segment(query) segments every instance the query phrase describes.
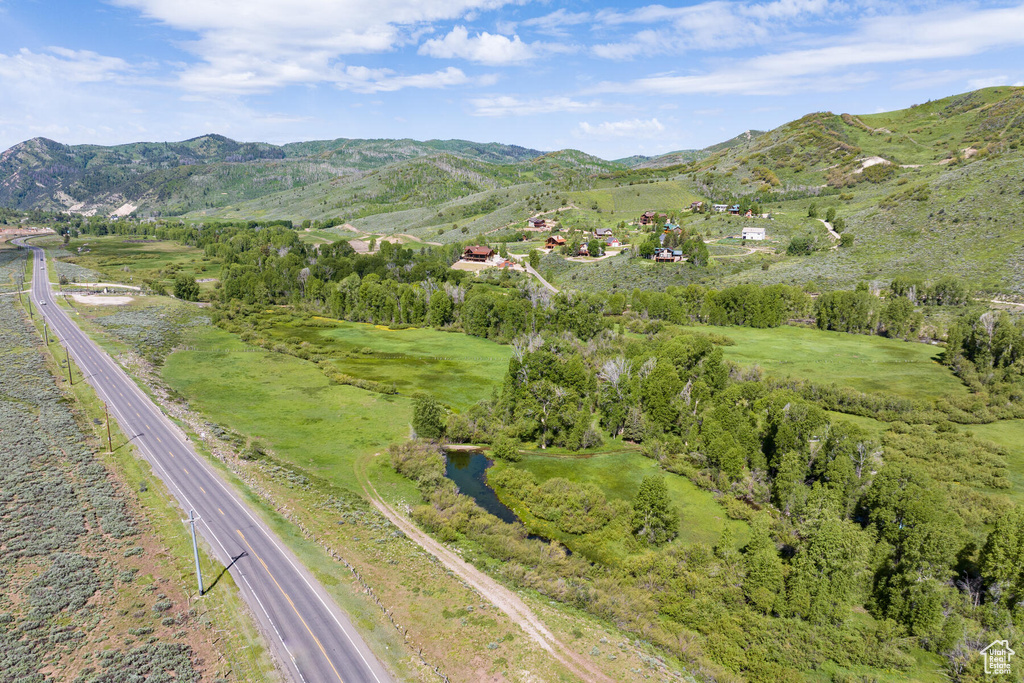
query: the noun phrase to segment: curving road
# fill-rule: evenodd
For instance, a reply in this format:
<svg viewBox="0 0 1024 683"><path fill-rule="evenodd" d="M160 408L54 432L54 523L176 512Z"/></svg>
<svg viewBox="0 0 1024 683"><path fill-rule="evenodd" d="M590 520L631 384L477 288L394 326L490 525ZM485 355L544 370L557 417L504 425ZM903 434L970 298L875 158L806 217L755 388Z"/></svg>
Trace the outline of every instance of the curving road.
<svg viewBox="0 0 1024 683"><path fill-rule="evenodd" d="M187 511L193 509L200 520L196 527L210 545L216 558L230 569L242 595L256 617L282 669L293 681L309 683L391 683L392 679L324 588L230 487L190 445L188 439L106 353L90 340L55 302L49 281L43 249L15 241L32 250L33 270L31 301L69 352L85 377L108 406L121 428Z"/></svg>

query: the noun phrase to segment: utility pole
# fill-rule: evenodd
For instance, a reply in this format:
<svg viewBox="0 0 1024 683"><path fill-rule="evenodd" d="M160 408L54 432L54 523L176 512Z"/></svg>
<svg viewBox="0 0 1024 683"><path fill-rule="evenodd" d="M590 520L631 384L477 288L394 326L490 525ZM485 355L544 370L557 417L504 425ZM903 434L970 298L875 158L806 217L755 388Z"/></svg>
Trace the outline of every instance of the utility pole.
<svg viewBox="0 0 1024 683"><path fill-rule="evenodd" d="M204 592L203 582L201 572L195 529L196 518L194 516L194 511L190 509L188 523L190 524L191 530L194 554L199 591L199 595L202 596Z"/></svg>
<svg viewBox="0 0 1024 683"><path fill-rule="evenodd" d="M69 384L73 385L73 378L71 368L71 363L68 350L65 345L66 358L69 380Z"/></svg>
<svg viewBox="0 0 1024 683"><path fill-rule="evenodd" d="M48 346L49 341L48 336L48 330L47 323L44 319L44 341L47 346Z"/></svg>
<svg viewBox="0 0 1024 683"><path fill-rule="evenodd" d="M108 407L106 403L104 403L104 407L106 423L106 428L108 440L108 452L113 452L112 445L110 428Z"/></svg>

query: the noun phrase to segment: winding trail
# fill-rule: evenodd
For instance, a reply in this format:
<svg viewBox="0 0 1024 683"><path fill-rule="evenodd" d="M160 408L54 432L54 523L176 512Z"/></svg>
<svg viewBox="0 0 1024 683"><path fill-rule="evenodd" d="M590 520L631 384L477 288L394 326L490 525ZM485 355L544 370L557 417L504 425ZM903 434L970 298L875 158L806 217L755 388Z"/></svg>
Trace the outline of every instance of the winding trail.
<svg viewBox="0 0 1024 683"><path fill-rule="evenodd" d="M515 593L467 562L454 552L421 530L406 516L401 514L383 499L370 481L364 470L357 473L369 500L386 518L417 544L432 555L482 596L504 612L546 651L581 680L590 682L613 683L611 679L583 657L572 650L553 635L525 602Z"/></svg>
<svg viewBox="0 0 1024 683"><path fill-rule="evenodd" d="M523 254L515 254L509 253L510 257L520 261L525 268L527 272L537 278L542 285L553 293L559 293L560 290L552 285L533 268Z"/></svg>

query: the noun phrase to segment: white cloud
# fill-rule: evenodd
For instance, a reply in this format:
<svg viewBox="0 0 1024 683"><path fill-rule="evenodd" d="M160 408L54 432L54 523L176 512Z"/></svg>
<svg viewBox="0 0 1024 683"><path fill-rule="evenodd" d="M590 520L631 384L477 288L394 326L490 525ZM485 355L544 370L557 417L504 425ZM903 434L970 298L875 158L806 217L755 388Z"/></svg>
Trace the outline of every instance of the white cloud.
<svg viewBox="0 0 1024 683"><path fill-rule="evenodd" d="M577 129L579 135L590 138L643 138L660 137L665 130L665 126L655 118L647 120L636 119L608 122L593 125L587 122L581 122Z"/></svg>
<svg viewBox="0 0 1024 683"><path fill-rule="evenodd" d="M591 49L592 53L598 57L615 61L629 60L639 56L657 54L663 51L666 38L662 33L651 30L644 30L635 34L627 41L594 45Z"/></svg>
<svg viewBox="0 0 1024 683"><path fill-rule="evenodd" d="M440 58L460 58L475 62L493 65L501 65L523 63L536 57L537 53L516 35L510 39L505 36L483 32L474 37L470 37L467 29L463 26L456 26L444 38L427 40L420 47L417 54Z"/></svg>
<svg viewBox="0 0 1024 683"><path fill-rule="evenodd" d="M57 47L50 47L45 54L23 49L11 55L0 54L0 79L10 84L38 84L43 81L48 84L65 83L92 83L117 79L133 70L129 64L120 58L105 56L87 50L78 51Z"/></svg>
<svg viewBox="0 0 1024 683"><path fill-rule="evenodd" d="M669 7L662 5L648 5L627 11L605 10L598 12L594 17L595 24L612 29L632 24L656 25L658 29L641 31L626 41L595 46L592 51L596 56L615 60L643 55L645 48L653 53L678 52L693 49L723 51L781 39L790 30L790 23L799 26L799 21L811 16L822 16L827 12L834 17L843 12L843 6L826 0L778 0L766 3L727 2L723 0L712 0L687 7Z"/></svg>
<svg viewBox="0 0 1024 683"><path fill-rule="evenodd" d="M195 34L196 40L180 43L181 47L197 56L200 62L182 67L178 84L187 90L232 93L265 92L281 86L345 81L344 71L337 61L344 55L384 52L414 42L430 22L461 18L473 10L498 8L510 0L301 0L216 0L109 0L117 5L138 10L146 17L173 28Z"/></svg>
<svg viewBox="0 0 1024 683"><path fill-rule="evenodd" d="M622 104L610 104L599 101L582 101L562 96L556 96L525 99L512 96L497 96L470 99L473 109L472 114L476 116L519 116L565 112L580 112L623 108Z"/></svg>
<svg viewBox="0 0 1024 683"><path fill-rule="evenodd" d="M588 23L592 20L592 15L586 12L574 13L561 8L550 14L522 21L521 25L529 27L538 32L554 36L568 36L568 27Z"/></svg>
<svg viewBox="0 0 1024 683"><path fill-rule="evenodd" d="M856 32L843 38L833 38L828 46L768 54L733 63L708 73L683 75L669 74L643 78L627 83L604 83L592 90L596 92L646 92L668 94L785 94L800 90L844 89L877 78L877 74L863 70L875 66L927 60L965 57L1000 48L1024 45L1024 5L1016 7L973 11L962 7L921 14L878 17L865 20Z"/></svg>
<svg viewBox="0 0 1024 683"><path fill-rule="evenodd" d="M569 46L552 43L535 42L530 44L524 42L515 34L511 39L503 35L484 32L472 37L464 26L455 26L452 31L442 38L428 40L419 47L418 54L439 58L459 58L474 62L491 65L504 65L521 64L545 55L567 52L573 50Z"/></svg>

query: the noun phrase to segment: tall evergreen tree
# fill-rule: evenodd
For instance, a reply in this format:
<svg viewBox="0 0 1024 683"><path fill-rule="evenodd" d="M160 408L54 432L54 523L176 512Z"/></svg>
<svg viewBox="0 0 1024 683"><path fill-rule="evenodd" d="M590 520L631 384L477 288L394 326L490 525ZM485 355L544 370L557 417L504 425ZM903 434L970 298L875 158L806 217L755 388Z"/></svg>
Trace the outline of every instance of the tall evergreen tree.
<svg viewBox="0 0 1024 683"><path fill-rule="evenodd" d="M444 409L436 400L425 394L419 394L414 398L413 417L412 425L417 435L424 438L435 439L440 438L443 434L445 422Z"/></svg>
<svg viewBox="0 0 1024 683"><path fill-rule="evenodd" d="M765 516L760 516L753 525L752 537L745 549L746 575L743 582L743 594L755 608L766 614L770 614L779 609L784 591L784 570L774 541L771 536L769 522Z"/></svg>
<svg viewBox="0 0 1024 683"><path fill-rule="evenodd" d="M680 518L678 512L669 501L665 481L662 477L650 475L643 479L633 503L632 532L639 538L651 545L659 545L672 539L677 535Z"/></svg>

